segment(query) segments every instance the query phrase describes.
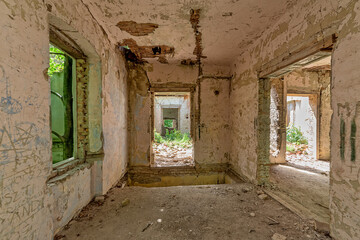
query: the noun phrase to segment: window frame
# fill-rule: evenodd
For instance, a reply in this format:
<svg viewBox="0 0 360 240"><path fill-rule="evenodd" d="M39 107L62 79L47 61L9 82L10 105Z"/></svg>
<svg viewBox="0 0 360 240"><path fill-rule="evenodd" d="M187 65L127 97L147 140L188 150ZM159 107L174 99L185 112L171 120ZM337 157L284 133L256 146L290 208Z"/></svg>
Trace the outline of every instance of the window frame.
<svg viewBox="0 0 360 240"><path fill-rule="evenodd" d="M55 169L61 166L77 159L77 120L76 116L77 110L76 83L76 59L65 51L52 42L50 40L49 44L55 47L64 52L60 55L64 55L66 57L71 59L71 97L71 115L72 127L71 125L72 131L72 156L64 159L55 163L54 163L52 158L53 169ZM50 103L50 117L51 115L52 107ZM53 133L54 135L52 125L51 127L51 136ZM55 54L50 52L49 53L49 59L51 54ZM61 100L63 101L63 97L64 95L63 93ZM66 110L64 116L66 119ZM49 81L51 79L50 75L49 77ZM51 89L50 89L52 94L53 90ZM52 149L54 145L52 144ZM52 122L52 117L51 120Z"/></svg>

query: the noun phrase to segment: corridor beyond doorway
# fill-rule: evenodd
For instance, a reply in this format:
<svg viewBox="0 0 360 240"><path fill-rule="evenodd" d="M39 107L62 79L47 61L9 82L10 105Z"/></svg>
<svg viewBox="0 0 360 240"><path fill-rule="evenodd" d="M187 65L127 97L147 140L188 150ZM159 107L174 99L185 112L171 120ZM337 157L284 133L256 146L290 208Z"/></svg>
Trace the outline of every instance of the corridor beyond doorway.
<svg viewBox="0 0 360 240"><path fill-rule="evenodd" d="M153 151L153 165L156 167L194 166L193 153L193 142L190 135L191 127L191 116L190 109L191 111L190 93L174 92L162 92L160 93L155 93L154 102L154 112L153 116L154 120L154 133L152 145Z"/></svg>

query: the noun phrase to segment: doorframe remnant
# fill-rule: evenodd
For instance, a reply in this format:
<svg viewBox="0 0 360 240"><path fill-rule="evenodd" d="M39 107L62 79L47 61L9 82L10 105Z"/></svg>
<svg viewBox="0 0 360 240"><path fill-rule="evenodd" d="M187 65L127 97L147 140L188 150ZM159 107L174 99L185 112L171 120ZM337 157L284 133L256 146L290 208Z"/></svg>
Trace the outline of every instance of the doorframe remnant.
<svg viewBox="0 0 360 240"><path fill-rule="evenodd" d="M154 121L155 113L154 111L155 95L156 92L171 92L178 93L180 92L189 93L190 97L190 136L193 141L193 158L195 158L195 148L196 141L195 130L195 108L194 97L196 88L196 84L169 83L165 84L154 84L149 88L151 101L150 108L151 109L150 116L150 155L149 153L150 159L150 166L154 166L154 155L152 147L152 144L154 140L154 135L155 119ZM195 159L194 160L196 165Z"/></svg>
<svg viewBox="0 0 360 240"><path fill-rule="evenodd" d="M255 122L257 134L257 163L256 180L259 185L265 185L269 183L270 167L271 163L270 162L270 90L271 88L270 79L283 76L285 74L310 63L332 55L334 45L337 39L337 34L335 33L319 39L318 35L314 36L306 42L283 55L276 58L261 66L258 71L258 116Z"/></svg>

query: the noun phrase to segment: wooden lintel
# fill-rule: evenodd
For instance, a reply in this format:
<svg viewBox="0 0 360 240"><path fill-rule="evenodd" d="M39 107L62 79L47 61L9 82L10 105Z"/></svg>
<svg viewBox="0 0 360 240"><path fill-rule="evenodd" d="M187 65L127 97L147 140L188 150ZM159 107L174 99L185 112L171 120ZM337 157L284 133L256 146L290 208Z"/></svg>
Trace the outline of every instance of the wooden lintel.
<svg viewBox="0 0 360 240"><path fill-rule="evenodd" d="M190 87L176 88L158 87L151 87L150 90L150 92L193 92L195 91L195 87Z"/></svg>
<svg viewBox="0 0 360 240"><path fill-rule="evenodd" d="M272 74L298 62L299 61L319 52L325 52L330 55L334 43L336 42L337 36L336 34L333 34L320 40L316 39L297 49L295 49L284 55L274 59L266 64L262 66L258 72L258 78L266 78L271 77L271 73ZM286 71L282 72L286 74Z"/></svg>
<svg viewBox="0 0 360 240"><path fill-rule="evenodd" d="M81 50L77 49L73 46L67 41L65 40L58 34L53 30L50 28L49 32L49 36L51 43L52 43L57 47L64 51L72 57L73 57L76 59L85 59L86 57L86 56Z"/></svg>
<svg viewBox="0 0 360 240"><path fill-rule="evenodd" d="M152 83L151 85L150 92L194 92L196 88L196 84L188 83L182 83L172 82L170 83Z"/></svg>
<svg viewBox="0 0 360 240"><path fill-rule="evenodd" d="M231 80L233 76L232 75L230 76L223 76L207 75L202 75L198 77L198 78L202 80L209 79L218 79L227 80Z"/></svg>

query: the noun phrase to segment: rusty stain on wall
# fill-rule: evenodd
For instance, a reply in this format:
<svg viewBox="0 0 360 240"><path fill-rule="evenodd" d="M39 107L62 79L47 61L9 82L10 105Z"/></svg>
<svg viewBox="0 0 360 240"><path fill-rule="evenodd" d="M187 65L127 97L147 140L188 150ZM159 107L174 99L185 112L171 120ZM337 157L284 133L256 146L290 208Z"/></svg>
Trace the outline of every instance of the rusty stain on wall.
<svg viewBox="0 0 360 240"><path fill-rule="evenodd" d="M158 24L150 23L137 23L134 21L121 21L116 24L117 28L118 27L123 31L125 31L134 36L145 36L149 34L154 32L156 28L158 28L159 25Z"/></svg>

